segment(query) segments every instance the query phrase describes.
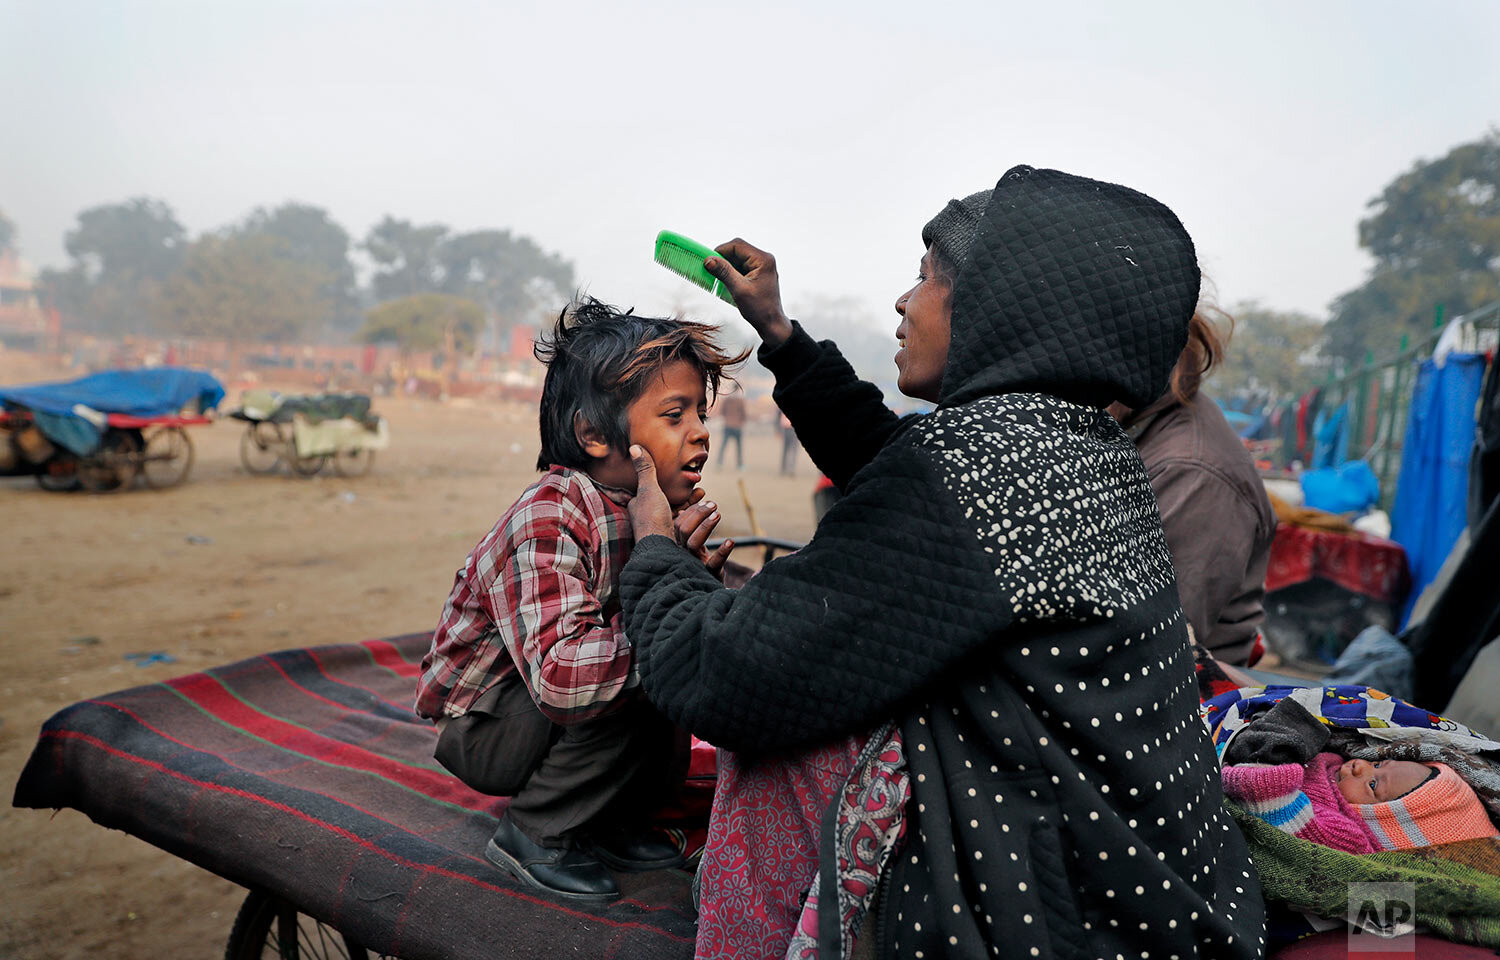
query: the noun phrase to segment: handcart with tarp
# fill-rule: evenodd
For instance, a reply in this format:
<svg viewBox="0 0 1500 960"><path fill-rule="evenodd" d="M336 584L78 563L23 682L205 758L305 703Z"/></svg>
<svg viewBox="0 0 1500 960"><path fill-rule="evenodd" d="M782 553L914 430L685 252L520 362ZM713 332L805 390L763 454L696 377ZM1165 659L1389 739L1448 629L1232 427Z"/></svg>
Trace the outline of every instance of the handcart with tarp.
<svg viewBox="0 0 1500 960"><path fill-rule="evenodd" d="M186 481L194 461L194 446L185 428L209 424L225 390L213 374L184 367L101 372L71 381L0 388L0 475L33 475L42 488L57 491L80 489L98 493L128 490L138 476L151 488L168 488Z"/></svg>
<svg viewBox="0 0 1500 960"><path fill-rule="evenodd" d="M385 449L390 437L386 419L373 413L369 395L350 393L283 395L269 390L257 390L244 393L240 407L229 415L246 423L240 446L241 463L252 474L272 474L283 462L297 476L314 476L331 464L334 472L343 477L360 477L370 470L377 450Z"/></svg>

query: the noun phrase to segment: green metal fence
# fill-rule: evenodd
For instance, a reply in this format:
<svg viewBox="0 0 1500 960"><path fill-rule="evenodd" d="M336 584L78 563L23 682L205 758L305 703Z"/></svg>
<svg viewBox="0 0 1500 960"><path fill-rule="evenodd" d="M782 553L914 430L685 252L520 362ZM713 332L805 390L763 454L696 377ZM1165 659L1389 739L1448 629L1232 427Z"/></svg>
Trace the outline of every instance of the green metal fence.
<svg viewBox="0 0 1500 960"><path fill-rule="evenodd" d="M1352 371L1330 371L1328 380L1322 387L1322 409L1334 409L1347 402L1351 406L1349 456L1366 460L1380 479L1382 509L1390 510L1394 497L1410 404L1420 364L1432 355L1446 325L1442 305L1435 308L1434 329L1414 344L1405 335L1396 355L1379 362L1368 352L1363 365ZM1500 300L1466 315L1458 348L1461 353L1494 348L1500 329Z"/></svg>

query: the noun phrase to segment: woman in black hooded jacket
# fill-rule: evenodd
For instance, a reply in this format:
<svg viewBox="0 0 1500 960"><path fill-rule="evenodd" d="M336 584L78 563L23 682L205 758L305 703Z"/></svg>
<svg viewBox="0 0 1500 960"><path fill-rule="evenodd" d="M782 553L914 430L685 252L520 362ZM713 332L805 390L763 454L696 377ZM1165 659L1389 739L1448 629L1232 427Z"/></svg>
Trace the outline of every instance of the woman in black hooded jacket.
<svg viewBox="0 0 1500 960"><path fill-rule="evenodd" d="M897 303L900 389L937 405L934 413L897 419L829 342L817 343L782 313L774 260L739 240L707 262L764 340L758 359L777 376L775 397L817 465L844 491L803 551L770 563L741 590L727 590L676 540L649 460L638 455L639 491L630 508L637 541L621 580L626 628L646 693L675 722L719 746L748 755L788 755L872 730L896 745L905 822L900 849L881 863L876 925L860 927L872 895L850 901L843 883L848 857L839 837L858 769L825 820L816 891L838 890L840 910L820 909L815 930L822 960L868 951L879 957L1256 957L1263 952L1262 896L1242 838L1223 811L1214 751L1198 718L1192 654L1155 502L1134 446L1105 408L1112 401L1143 407L1162 393L1196 303L1200 278L1190 237L1165 205L1124 187L1022 166L1008 171L992 190L952 203L922 231L926 250L920 282Z"/></svg>

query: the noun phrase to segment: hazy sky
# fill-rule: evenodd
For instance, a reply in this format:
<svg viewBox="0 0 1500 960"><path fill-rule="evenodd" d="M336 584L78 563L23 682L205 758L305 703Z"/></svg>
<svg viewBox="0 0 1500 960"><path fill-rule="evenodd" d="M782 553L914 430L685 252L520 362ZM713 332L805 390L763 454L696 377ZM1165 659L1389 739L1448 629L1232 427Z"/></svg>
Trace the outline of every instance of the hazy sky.
<svg viewBox="0 0 1500 960"><path fill-rule="evenodd" d="M737 234L777 253L787 300L854 295L894 329L890 305L917 271L920 226L950 198L992 185L1009 165L1028 163L1124 183L1155 195L1180 214L1226 304L1249 298L1321 315L1330 299L1361 282L1369 263L1355 242L1364 204L1398 173L1500 124L1500 2L1408 2L1164 3L831 3L466 3L0 0L0 206L18 225L24 257L40 266L64 264L62 237L82 208L144 194L166 200L192 234L232 223L254 207L294 199L322 206L357 239L384 214L465 229L509 227L570 258L592 294L654 310L682 304L715 320L732 314L649 262L655 231L666 226L713 244Z"/></svg>

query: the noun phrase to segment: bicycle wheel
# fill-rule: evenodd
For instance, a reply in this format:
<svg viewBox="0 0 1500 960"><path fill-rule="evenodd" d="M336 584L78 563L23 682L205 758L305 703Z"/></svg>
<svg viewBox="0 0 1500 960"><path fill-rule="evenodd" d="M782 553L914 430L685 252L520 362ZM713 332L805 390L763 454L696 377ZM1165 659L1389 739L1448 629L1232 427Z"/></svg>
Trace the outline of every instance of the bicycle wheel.
<svg viewBox="0 0 1500 960"><path fill-rule="evenodd" d="M135 478L140 466L141 445L136 436L128 432L111 429L106 432L98 448L93 454L78 461L77 474L80 485L87 491L93 493L110 493L128 489Z"/></svg>
<svg viewBox="0 0 1500 960"><path fill-rule="evenodd" d="M294 454L290 462L290 466L295 473L304 477L310 477L319 473L329 460L330 456L325 454L321 454L304 457Z"/></svg>
<svg viewBox="0 0 1500 960"><path fill-rule="evenodd" d="M335 452L331 457L334 470L337 475L347 478L355 478L367 474L371 468L375 457L375 451L368 449L344 449Z"/></svg>
<svg viewBox="0 0 1500 960"><path fill-rule="evenodd" d="M358 944L331 927L299 911L291 904L258 890L252 890L247 895L236 917L225 951L225 960L379 960Z"/></svg>
<svg viewBox="0 0 1500 960"><path fill-rule="evenodd" d="M285 444L276 425L262 421L256 421L248 424L240 443L240 456L242 464L250 474L268 474L274 471L280 462L282 450Z"/></svg>
<svg viewBox="0 0 1500 960"><path fill-rule="evenodd" d="M148 487L155 489L163 489L177 485L185 481L194 463L194 449L191 439L181 427L167 427L155 431L146 439L144 452L141 462L141 472Z"/></svg>
<svg viewBox="0 0 1500 960"><path fill-rule="evenodd" d="M39 487L48 492L71 492L80 489L77 458L70 454L58 453L38 467L38 471L34 476Z"/></svg>

